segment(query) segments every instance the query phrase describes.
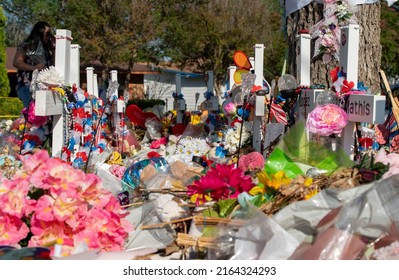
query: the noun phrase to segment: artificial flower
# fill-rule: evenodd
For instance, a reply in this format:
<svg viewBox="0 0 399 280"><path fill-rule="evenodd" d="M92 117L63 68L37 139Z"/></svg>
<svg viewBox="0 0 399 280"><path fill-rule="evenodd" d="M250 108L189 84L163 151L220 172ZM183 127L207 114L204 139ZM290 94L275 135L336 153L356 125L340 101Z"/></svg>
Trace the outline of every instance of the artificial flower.
<svg viewBox="0 0 399 280"><path fill-rule="evenodd" d="M160 145L165 145L169 142L168 141L166 137L162 137L162 138L152 141L151 146L150 144L150 149L158 149L162 146Z"/></svg>
<svg viewBox="0 0 399 280"><path fill-rule="evenodd" d="M206 174L202 176L187 187L187 194L195 199L197 204L202 204L210 199L216 201L229 198L236 198L240 193L249 191L254 186L251 177L244 175L243 171L230 164L217 164L213 167L210 167Z"/></svg>
<svg viewBox="0 0 399 280"><path fill-rule="evenodd" d="M121 207L115 196L102 186L101 179L95 174L87 174L56 158L50 158L46 150L40 150L32 155L20 157L22 164L20 171L15 173L12 179L3 179L0 183L0 202L2 206L0 210L0 244L14 246L28 238L24 246L53 246L59 238L63 240L63 253L68 254L81 242L85 242L88 249L99 249L103 251L122 250L124 241L132 227L124 218L127 214Z"/></svg>
<svg viewBox="0 0 399 280"><path fill-rule="evenodd" d="M197 124L201 123L201 117L199 115L193 114L191 115L190 116L190 120L193 125L197 125Z"/></svg>
<svg viewBox="0 0 399 280"><path fill-rule="evenodd" d="M284 171L279 171L269 176L265 171L263 171L259 173L258 172L257 176L259 183L263 184L266 188L269 188L273 190L277 190L283 185L285 185L291 182L291 179L287 177L287 176Z"/></svg>
<svg viewBox="0 0 399 280"><path fill-rule="evenodd" d="M337 134L341 133L343 128L347 125L348 120L347 113L342 109L338 106L334 104L329 104L322 106L316 106L310 113L306 122L306 126L309 132L324 136L328 136L333 134Z"/></svg>
<svg viewBox="0 0 399 280"><path fill-rule="evenodd" d="M227 115L231 116L235 116L237 112L237 110L236 105L232 102L230 102L225 105L224 106L223 108L226 114Z"/></svg>
<svg viewBox="0 0 399 280"><path fill-rule="evenodd" d="M224 149L228 150L228 152L232 154L236 152L238 148L238 147L242 147L250 138L251 136L251 132L252 128L250 123L246 122L242 124L241 122L235 122L233 128L230 128L225 132L224 137L222 144L224 145Z"/></svg>
<svg viewBox="0 0 399 280"><path fill-rule="evenodd" d="M265 163L265 159L264 159L263 155L258 152L252 152L245 155L241 156L239 160L238 167L245 172L249 171L249 172L253 171L260 170L264 167Z"/></svg>

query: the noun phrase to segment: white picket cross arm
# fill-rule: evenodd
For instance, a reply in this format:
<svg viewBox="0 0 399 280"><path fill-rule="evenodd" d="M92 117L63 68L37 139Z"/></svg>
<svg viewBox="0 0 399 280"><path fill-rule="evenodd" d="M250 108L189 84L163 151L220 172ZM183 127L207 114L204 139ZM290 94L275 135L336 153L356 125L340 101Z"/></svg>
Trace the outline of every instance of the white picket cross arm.
<svg viewBox="0 0 399 280"><path fill-rule="evenodd" d="M64 144L64 128L63 105L62 98L60 93L51 91L36 91L36 99L35 114L39 116L53 116L52 125L52 157L61 157L62 148ZM56 42L55 65L56 70L64 79L64 84L69 85L70 78L71 46L71 31L63 29L58 29L56 32Z"/></svg>

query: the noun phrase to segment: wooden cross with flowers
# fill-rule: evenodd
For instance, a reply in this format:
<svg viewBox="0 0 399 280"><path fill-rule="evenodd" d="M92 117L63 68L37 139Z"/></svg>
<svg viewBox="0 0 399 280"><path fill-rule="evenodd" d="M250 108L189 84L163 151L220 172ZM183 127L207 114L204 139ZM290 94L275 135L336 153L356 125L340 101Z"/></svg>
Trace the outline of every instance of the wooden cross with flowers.
<svg viewBox="0 0 399 280"><path fill-rule="evenodd" d="M184 99L182 94L181 83L181 75L176 73L175 78L176 87L176 91L173 95L174 100L173 104L173 108L176 112L176 123L181 123L183 122L183 118L184 112L186 109L186 103Z"/></svg>
<svg viewBox="0 0 399 280"><path fill-rule="evenodd" d="M52 157L61 157L62 148L64 144L64 126L65 116L63 115L64 109L64 105L62 99L63 98L59 92L48 90L37 90L35 100L36 104L35 109L35 114L38 116L53 116L52 125ZM55 67L57 71L61 74L64 79L64 84L69 84L70 80L71 44L72 39L70 30L58 29L55 36L56 40Z"/></svg>
<svg viewBox="0 0 399 280"><path fill-rule="evenodd" d="M380 96L371 94L367 94L357 89L358 79L358 60L359 38L359 26L355 24L349 24L341 28L341 41L339 61L339 66L332 74L332 78L335 90L341 95L341 100L345 100L345 106L343 106L347 115L347 125L343 128L339 142L344 151L352 158L354 155L355 123L363 123L380 124L384 122L385 116L385 96ZM316 98L325 90L315 89L303 89L298 104L298 118L303 118L308 119L309 114L317 105ZM303 49L299 52L299 56L308 55ZM303 73L299 76L303 78ZM307 53L309 51L305 46ZM304 46L302 42L300 46ZM299 58L300 62L303 59ZM303 70L301 67L299 71Z"/></svg>
<svg viewBox="0 0 399 280"><path fill-rule="evenodd" d="M385 106L386 98L385 96L370 94L350 94L346 103L346 111L348 115L348 123L342 134L342 148L349 156L353 157L354 147L354 137L355 123L358 122L363 123L380 124L385 121ZM358 24L349 24L341 28L340 64L340 69L345 73L346 83L344 83L343 87L357 87L358 81L358 63L359 37L360 29Z"/></svg>

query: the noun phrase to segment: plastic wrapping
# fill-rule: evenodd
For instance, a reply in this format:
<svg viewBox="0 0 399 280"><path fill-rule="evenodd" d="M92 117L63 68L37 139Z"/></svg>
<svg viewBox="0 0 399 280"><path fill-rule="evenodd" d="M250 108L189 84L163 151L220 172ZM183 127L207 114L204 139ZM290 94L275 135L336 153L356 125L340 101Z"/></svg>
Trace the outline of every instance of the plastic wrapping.
<svg viewBox="0 0 399 280"><path fill-rule="evenodd" d="M306 136L305 125L303 121L299 121L288 130L270 155L266 164L265 169L268 174L272 174L282 170L286 173L288 177L293 178L299 174L303 174L303 170L295 163L299 163L315 167L325 173L330 174L339 168L354 166L353 163L343 150L339 148L335 151L331 150L319 143L306 141Z"/></svg>
<svg viewBox="0 0 399 280"><path fill-rule="evenodd" d="M135 190L141 182L140 176L143 172L144 168L150 165L154 167L158 172L163 172L168 171L169 165L165 158L161 157L155 158L145 159L135 163L127 168L122 178L122 191L118 194L118 198L121 204L124 205L129 204L134 197Z"/></svg>
<svg viewBox="0 0 399 280"><path fill-rule="evenodd" d="M374 182L369 189L341 206L333 209L325 216L320 220L316 227L316 232L312 241L305 240L296 250L290 259L327 259L331 260L344 259L356 259L365 258L366 251L371 247L378 248L382 246L386 246L399 239L398 229L399 223L399 190L397 187L399 184L399 175L395 175L385 179Z"/></svg>
<svg viewBox="0 0 399 280"><path fill-rule="evenodd" d="M236 219L245 221L242 225L237 228L234 224L220 224L217 228L217 241L218 247L215 249L208 249L207 259L255 260L266 259L272 260L281 259L287 259L294 251L300 243L291 236L277 223L272 219L267 216L255 206L249 203L244 203L239 210L233 212L232 219Z"/></svg>

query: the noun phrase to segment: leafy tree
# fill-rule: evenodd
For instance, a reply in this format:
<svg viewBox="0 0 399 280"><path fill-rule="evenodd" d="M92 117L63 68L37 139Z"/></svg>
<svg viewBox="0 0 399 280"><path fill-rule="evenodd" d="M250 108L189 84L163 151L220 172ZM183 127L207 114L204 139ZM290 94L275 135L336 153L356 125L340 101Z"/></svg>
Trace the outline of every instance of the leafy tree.
<svg viewBox="0 0 399 280"><path fill-rule="evenodd" d="M6 22L6 18L3 12L3 10L0 6L0 97L8 97L8 96L10 92L10 87L6 67L5 68L6 56L5 34L4 29Z"/></svg>
<svg viewBox="0 0 399 280"><path fill-rule="evenodd" d="M382 55L382 59L381 63L383 68L387 75L394 76L399 75L399 47L399 19L398 21L399 13L399 4L390 8L383 2L381 12L381 33Z"/></svg>
<svg viewBox="0 0 399 280"><path fill-rule="evenodd" d="M63 16L63 6L66 1L42 0L35 1L31 0L3 0L1 4L7 16L6 35L7 33L6 41L8 46L17 46L28 36L34 24L39 21L45 21L55 28L62 22Z"/></svg>
<svg viewBox="0 0 399 280"><path fill-rule="evenodd" d="M127 64L128 71L127 82L130 78L130 71L138 60L137 56L139 49L154 40L153 23L151 10L152 6L151 1L139 0L132 1L126 0L115 0L111 1L89 0L84 1L76 0L68 0L65 5L65 15L64 23L65 27L73 31L72 35L74 39L81 47L81 52L82 62L86 62L97 60L105 67L104 72L104 76L108 74L111 66L122 63Z"/></svg>
<svg viewBox="0 0 399 280"><path fill-rule="evenodd" d="M265 76L273 79L276 74L281 72L286 44L280 26L280 13L278 1L252 0L254 1L220 0L207 1L203 0L194 0L190 1L180 0L158 0L156 7L156 12L159 28L160 47L174 63L178 63L180 67L190 66L202 72L209 70L214 72L217 85L221 84L225 77L226 69L233 64L232 58L235 51L241 50L251 57L254 53L254 45L258 43L265 45L265 63L266 69Z"/></svg>

